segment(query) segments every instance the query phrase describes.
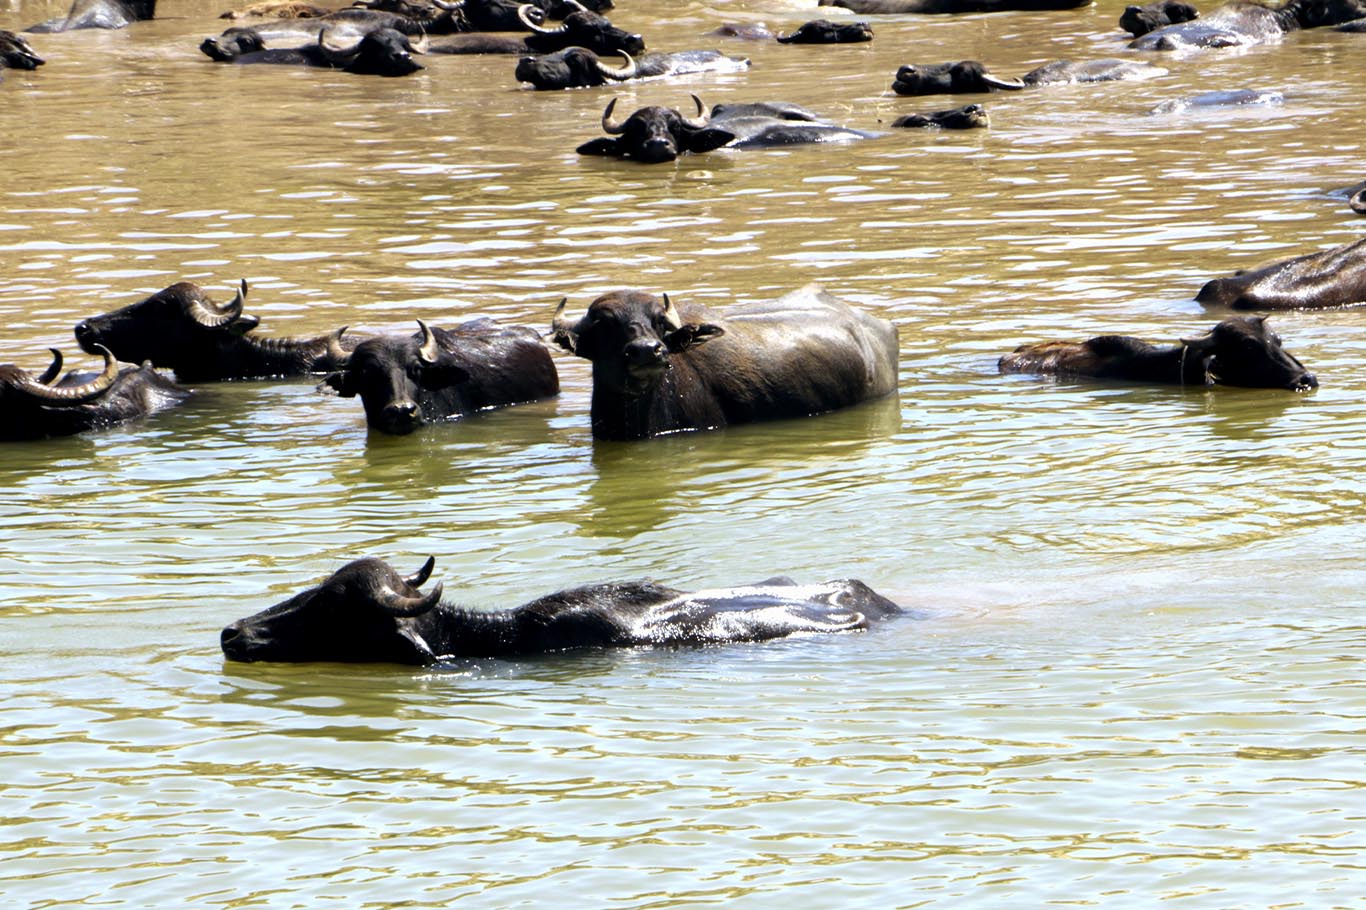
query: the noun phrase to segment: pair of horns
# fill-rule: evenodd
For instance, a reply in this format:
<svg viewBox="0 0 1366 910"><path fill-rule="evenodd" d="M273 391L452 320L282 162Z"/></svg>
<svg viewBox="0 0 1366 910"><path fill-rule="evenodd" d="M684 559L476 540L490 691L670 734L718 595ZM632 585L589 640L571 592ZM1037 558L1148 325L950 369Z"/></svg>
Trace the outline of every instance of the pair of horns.
<svg viewBox="0 0 1366 910"><path fill-rule="evenodd" d="M625 124L629 117L617 122L612 117L618 98L613 98L606 107L602 116L602 130L611 135L618 135L624 132ZM705 105L697 94L689 94L696 106L697 114L693 117L680 117L684 125L694 129L704 128L709 122L710 118L706 111Z"/></svg>
<svg viewBox="0 0 1366 910"><path fill-rule="evenodd" d="M519 20L532 32L544 35L560 35L568 32L570 26L563 24L554 28L548 28L533 19L533 15L538 14L544 15L544 11L537 5L530 3L523 3L518 8L517 12ZM577 11L588 12L587 8L576 0L564 0L565 4L572 7Z"/></svg>
<svg viewBox="0 0 1366 910"><path fill-rule="evenodd" d="M564 315L567 305L567 297L563 297L557 306L552 319L551 327L553 335L557 337L572 337L574 333L573 324ZM677 329L682 327L681 316L666 292L662 296L664 303L663 315L665 319L672 328Z"/></svg>
<svg viewBox="0 0 1366 910"><path fill-rule="evenodd" d="M87 383L75 386L54 387L50 384L60 372L62 365L62 355L55 349L50 349L54 357L53 363L38 377L33 377L25 371L21 371L10 381L13 387L41 400L58 404L80 404L91 400L101 395L111 387L118 374L117 361L109 350L101 345L94 345L105 362L102 373Z"/></svg>
<svg viewBox="0 0 1366 910"><path fill-rule="evenodd" d="M442 583L438 582L427 593L414 596L396 591L387 584L377 584L371 593L375 602L387 612L396 617L414 617L427 612L434 608L440 600L443 589ZM405 587L415 590L428 580L435 564L434 557L429 556L425 563L414 573L401 579Z"/></svg>
<svg viewBox="0 0 1366 910"><path fill-rule="evenodd" d="M237 320L241 317L248 288L247 280L242 279L234 298L222 307L218 307L197 297L186 304L186 314L198 324L210 329L223 327Z"/></svg>

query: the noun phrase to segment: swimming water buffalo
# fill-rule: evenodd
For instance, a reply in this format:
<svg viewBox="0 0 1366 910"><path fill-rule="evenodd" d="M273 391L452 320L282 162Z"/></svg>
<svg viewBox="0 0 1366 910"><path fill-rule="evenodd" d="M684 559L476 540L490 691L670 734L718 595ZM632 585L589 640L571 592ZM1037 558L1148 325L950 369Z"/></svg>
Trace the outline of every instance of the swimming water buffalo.
<svg viewBox="0 0 1366 910"><path fill-rule="evenodd" d="M1197 109L1235 108L1252 105L1273 105L1283 103L1285 99L1282 92L1271 90L1238 89L1206 92L1187 97L1170 99L1155 106L1149 113L1155 115L1175 114Z"/></svg>
<svg viewBox="0 0 1366 910"><path fill-rule="evenodd" d="M156 0L75 0L66 16L59 17L28 27L25 31L36 33L51 33L82 29L121 29L133 22L153 19L155 14Z"/></svg>
<svg viewBox="0 0 1366 910"><path fill-rule="evenodd" d="M1279 6L1242 0L1237 0L1219 7L1198 19L1160 27L1133 40L1128 46L1135 49L1156 51L1245 46L1279 40L1288 31L1342 24L1366 15L1366 4L1359 0L1291 0Z"/></svg>
<svg viewBox="0 0 1366 910"><path fill-rule="evenodd" d="M63 365L60 353L53 348L54 361L49 368L37 377L12 364L0 365L0 440L11 441L59 437L107 427L141 417L183 402L191 396L191 392L174 384L148 366L120 370L113 355L106 349L96 348L105 361L102 372L92 377L73 373L53 384Z"/></svg>
<svg viewBox="0 0 1366 910"><path fill-rule="evenodd" d="M174 370L180 380L191 381L278 377L330 371L337 367L335 351L340 332L308 339L259 338L250 334L260 319L242 313L248 285L243 281L232 301L218 306L194 283L179 282L133 305L79 322L73 330L82 349L93 353L102 345L126 362L151 361L154 365Z"/></svg>
<svg viewBox="0 0 1366 910"><path fill-rule="evenodd" d="M1108 58L1081 62L1063 60L1041 65L1018 79L1005 79L992 75L982 63L975 61L903 65L898 69L891 87L896 94L911 96L947 93L979 93L1019 90L1033 86L1146 79L1168 74L1168 69L1138 61Z"/></svg>
<svg viewBox="0 0 1366 910"><path fill-rule="evenodd" d="M225 627L219 639L226 658L237 661L305 662L309 661L374 662L420 665L467 657L515 657L590 648L699 646L719 643L768 641L798 634L854 632L902 612L900 607L857 580L832 581L816 585L799 585L785 577L736 588L687 592L644 581L600 584L559 591L514 608L492 611L470 609L441 601L442 583L420 591L435 565L431 557L412 575L402 576L381 559L367 558L348 563L319 584L261 612Z"/></svg>
<svg viewBox="0 0 1366 910"><path fill-rule="evenodd" d="M1066 10L1090 6L1093 0L820 0L819 5L845 8L857 14L948 14L1017 11L1033 11Z"/></svg>
<svg viewBox="0 0 1366 910"><path fill-rule="evenodd" d="M1274 310L1342 307L1366 302L1366 239L1334 248L1283 260L1262 268L1208 281L1196 295L1197 302L1209 306L1225 306L1235 309L1265 309Z"/></svg>
<svg viewBox="0 0 1366 910"><path fill-rule="evenodd" d="M622 157L645 163L660 163L674 160L683 152L706 152L720 147L739 148L767 147L869 138L879 134L844 127L797 105L784 102L765 102L716 105L708 115L701 99L693 94L696 116L684 117L677 109L654 106L639 109L620 121L613 119L616 99L609 102L602 116L602 129L612 137L591 140L577 147L578 154Z"/></svg>
<svg viewBox="0 0 1366 910"><path fill-rule="evenodd" d="M1190 21L1199 18L1199 11L1192 5L1182 0L1157 0L1143 5L1132 5L1126 8L1119 18L1119 26L1136 38L1154 30L1168 25Z"/></svg>
<svg viewBox="0 0 1366 910"><path fill-rule="evenodd" d="M836 22L825 19L817 19L805 23L789 34L776 36L777 42L787 44L826 44L867 42L873 40L873 30L867 22Z"/></svg>
<svg viewBox="0 0 1366 910"><path fill-rule="evenodd" d="M1206 336L1182 340L1175 346L1157 347L1131 336L1106 335L1083 342L1056 341L1025 345L999 359L998 368L1003 373L1036 373L1068 377L1084 377L1189 386L1220 385L1305 391L1318 387L1317 379L1296 358L1283 349L1279 338L1267 328L1264 317L1229 318L1215 325Z"/></svg>
<svg viewBox="0 0 1366 910"><path fill-rule="evenodd" d="M7 68L13 69L34 70L46 62L32 47L25 38L10 31L0 29L0 78L3 78L3 70Z"/></svg>
<svg viewBox="0 0 1366 910"><path fill-rule="evenodd" d="M730 57L713 50L698 50L664 53L648 53L637 60L622 52L625 64L619 67L607 64L594 52L584 48L573 47L551 54L521 58L515 70L515 78L540 90L553 90L595 86L630 80L710 72L738 72L747 69L751 63L748 59Z"/></svg>
<svg viewBox="0 0 1366 910"><path fill-rule="evenodd" d="M323 382L343 397L361 397L369 427L392 435L406 434L429 422L458 418L476 412L553 396L559 392L558 376L552 358L536 331L525 327L505 327L487 318L464 323L451 330L432 329L419 319L420 332L413 336L376 336L360 342L349 356L337 351L340 367Z"/></svg>
<svg viewBox="0 0 1366 910"><path fill-rule="evenodd" d="M895 327L888 321L857 310L812 284L773 301L713 311L696 304L675 305L670 299L636 291L613 292L595 299L581 318L573 322L564 316L566 301L561 301L552 323L553 340L564 349L592 362L591 425L595 438L620 440L644 438L681 431L711 429L744 423L817 414L892 394L897 384L898 341Z"/></svg>
<svg viewBox="0 0 1366 910"><path fill-rule="evenodd" d="M538 24L531 15L533 7L525 3L518 9L523 23L532 34L521 36L476 33L450 36L431 42L430 53L453 54L549 54L572 47L585 48L599 54L616 54L622 52L635 55L645 52L645 40L640 36L615 27L604 17L583 7L572 10L557 26L551 27Z"/></svg>
<svg viewBox="0 0 1366 910"><path fill-rule="evenodd" d="M896 128L927 128L960 129L985 128L989 126L989 118L985 109L976 103L957 108L935 112L905 115L894 120L889 126Z"/></svg>
<svg viewBox="0 0 1366 910"><path fill-rule="evenodd" d="M300 46L285 48L270 48L257 28L233 27L219 36L205 39L200 46L201 51L215 61L243 64L297 65L340 69L353 74L392 77L405 76L425 68L412 57L424 52L425 40L414 44L407 35L390 28L378 28L342 45L334 43L329 28L324 28L313 42Z"/></svg>

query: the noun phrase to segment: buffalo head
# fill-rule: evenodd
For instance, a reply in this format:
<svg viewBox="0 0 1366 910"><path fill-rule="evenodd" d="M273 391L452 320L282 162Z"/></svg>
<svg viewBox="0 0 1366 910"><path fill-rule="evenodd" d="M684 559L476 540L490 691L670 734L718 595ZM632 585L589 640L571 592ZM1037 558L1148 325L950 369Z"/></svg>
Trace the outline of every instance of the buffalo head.
<svg viewBox="0 0 1366 910"><path fill-rule="evenodd" d="M1181 340L1186 349L1182 356L1199 364L1203 369L1205 383L1254 388L1279 388L1301 391L1317 388L1319 382L1298 359L1283 349L1280 337L1269 329L1264 316L1229 318L1215 325L1206 336Z"/></svg>
<svg viewBox="0 0 1366 910"><path fill-rule="evenodd" d="M35 51L25 38L11 31L0 30L0 69L6 68L32 70L45 63L44 59Z"/></svg>
<svg viewBox="0 0 1366 910"><path fill-rule="evenodd" d="M390 28L381 28L367 33L355 43L346 47L335 47L328 42L327 28L319 34L318 47L330 65L357 74L395 77L407 75L425 68L412 58L413 54L425 53L426 45L425 39L414 46L407 35Z"/></svg>
<svg viewBox="0 0 1366 910"><path fill-rule="evenodd" d="M138 303L78 323L74 329L76 339L85 352L94 353L101 346L109 348L121 361L137 363L149 360L159 366L175 368L180 360L191 361L200 353L215 346L226 336L240 337L258 325L257 317L242 315L247 283L243 280L234 298L226 304L216 305L195 283L179 282Z"/></svg>
<svg viewBox="0 0 1366 910"><path fill-rule="evenodd" d="M572 47L552 54L525 57L518 61L514 77L520 82L530 83L537 89L550 90L603 85L610 81L624 81L635 77L639 68L628 54L620 52L626 62L623 67L613 67L603 62L595 52L584 48Z"/></svg>
<svg viewBox="0 0 1366 910"><path fill-rule="evenodd" d="M104 394L113 384L118 374L117 360L107 348L97 345L92 353L97 353L104 359L104 367L100 374L87 381L73 384L52 384L62 370L63 357L57 349L50 349L54 360L45 371L36 377L25 370L12 364L0 365L0 406L4 409L7 419L17 404L48 407L66 407L88 403Z"/></svg>
<svg viewBox="0 0 1366 910"><path fill-rule="evenodd" d="M550 53L573 46L586 48L600 54L614 54L624 51L631 54L639 54L645 50L645 42L641 35L627 32L614 26L604 17L583 7L574 0L566 0L577 8L564 17L559 26L547 27L534 20L541 9L527 2L518 11L524 26L533 33L525 39L528 47L539 53Z"/></svg>
<svg viewBox="0 0 1366 910"><path fill-rule="evenodd" d="M341 368L324 379L324 385L333 389L342 397L361 397L369 426L390 434L401 435L413 432L427 420L420 402L426 392L438 391L471 379L468 370L454 363L451 354L442 348L433 332L422 320L417 320L421 331L415 337L379 336L362 341L348 357L339 350L334 352Z"/></svg>
<svg viewBox="0 0 1366 910"><path fill-rule="evenodd" d="M205 38L199 47L203 53L218 62L229 62L244 54L264 51L266 46L264 41L256 29L248 27L232 27L224 31L221 35Z"/></svg>
<svg viewBox="0 0 1366 910"><path fill-rule="evenodd" d="M892 88L895 93L902 95L922 95L946 93L981 93L999 90L1018 90L1024 88L1023 80L1016 79L1001 79L989 73L984 65L975 61L926 65L904 65L898 69Z"/></svg>
<svg viewBox="0 0 1366 910"><path fill-rule="evenodd" d="M575 323L564 316L567 299L560 301L552 321L553 339L560 347L593 362L595 386L599 381L626 392L641 391L653 386L670 367L670 357L725 335L724 329L718 325L685 321L666 293L661 299L643 292L621 291L601 296L591 303L586 313Z"/></svg>
<svg viewBox="0 0 1366 910"><path fill-rule="evenodd" d="M602 155L629 158L645 163L657 163L674 160L681 152L706 152L725 145L736 137L732 132L708 126L710 118L702 101L694 93L692 97L697 109L696 117L684 117L677 109L652 106L638 109L622 121L613 120L616 98L609 102L602 116L602 130L617 138L600 138L578 146L577 153L585 155Z"/></svg>
<svg viewBox="0 0 1366 910"><path fill-rule="evenodd" d="M779 43L819 44L856 43L871 41L873 37L873 30L867 22L838 23L830 20L816 19L805 23L789 34L776 36Z"/></svg>
<svg viewBox="0 0 1366 910"><path fill-rule="evenodd" d="M363 559L350 562L320 584L266 610L225 627L220 638L225 657L238 661L386 661L423 664L433 656L420 635L404 620L422 615L437 607L443 588L438 582L425 594L418 589L429 577L435 561L430 557L418 571L405 578L380 559Z"/></svg>

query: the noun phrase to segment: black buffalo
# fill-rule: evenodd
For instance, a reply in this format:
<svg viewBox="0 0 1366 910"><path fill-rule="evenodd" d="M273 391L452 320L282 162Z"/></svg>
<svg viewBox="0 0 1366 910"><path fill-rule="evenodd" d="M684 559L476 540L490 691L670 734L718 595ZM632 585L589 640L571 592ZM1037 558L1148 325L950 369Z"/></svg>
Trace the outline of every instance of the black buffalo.
<svg viewBox="0 0 1366 910"><path fill-rule="evenodd" d="M1197 302L1209 306L1224 306L1236 309L1265 309L1269 310L1331 308L1366 303L1366 239L1349 244L1280 261L1262 268L1208 281L1196 295Z"/></svg>
<svg viewBox="0 0 1366 910"><path fill-rule="evenodd" d="M889 125L894 128L928 128L961 129L984 128L989 127L989 118L985 109L976 103L957 108L935 112L906 115L898 118Z"/></svg>
<svg viewBox="0 0 1366 910"><path fill-rule="evenodd" d="M59 17L28 27L25 31L36 33L51 33L82 29L120 29L134 22L153 19L155 15L156 0L74 0L66 16Z"/></svg>
<svg viewBox="0 0 1366 910"><path fill-rule="evenodd" d="M430 53L455 54L549 54L572 47L581 47L602 55L624 53L638 55L645 51L645 41L641 36L613 26L608 19L585 8L573 9L557 26L551 27L536 22L532 14L540 9L524 3L518 11L523 23L532 34L521 36L490 34L470 34L450 36L431 42Z"/></svg>
<svg viewBox="0 0 1366 910"><path fill-rule="evenodd" d="M5 68L14 69L33 70L42 65L46 62L33 48L24 37L7 30L0 30L0 76Z"/></svg>
<svg viewBox="0 0 1366 910"><path fill-rule="evenodd" d="M1184 0L1157 0L1143 5L1132 5L1126 8L1119 18L1119 26L1136 38L1162 27L1169 25L1191 21L1199 18L1199 12L1194 6Z"/></svg>
<svg viewBox="0 0 1366 910"><path fill-rule="evenodd" d="M819 5L845 8L857 14L947 14L1025 11L1064 10L1090 6L1093 0L820 0Z"/></svg>
<svg viewBox="0 0 1366 910"><path fill-rule="evenodd" d="M1020 90L1034 86L1147 79L1168 74L1166 68L1138 61L1108 58L1081 62L1061 60L1039 66L1017 79L1005 79L992 75L982 63L975 61L905 65L898 69L891 87L896 94L912 96L951 93L979 93Z"/></svg>
<svg viewBox="0 0 1366 910"><path fill-rule="evenodd" d="M600 584L559 591L514 608L494 611L468 609L441 601L442 586L439 582L424 593L419 588L428 580L435 560L430 558L412 575L402 576L382 560L371 558L352 561L315 586L257 614L227 626L220 635L222 651L230 661L293 661L382 662L419 665L466 657L515 657L589 648L683 646L774 640L798 634L854 632L903 610L858 580L832 581L817 585L799 585L785 577L736 588L687 592L646 582Z"/></svg>
<svg viewBox="0 0 1366 910"><path fill-rule="evenodd" d="M1131 336L1106 335L1083 342L1048 342L1026 345L999 359L1000 372L1032 373L1202 387L1220 385L1305 391L1318 387L1317 378L1281 346L1280 338L1267 328L1264 317L1229 318L1217 324L1204 336L1182 340L1175 346L1157 347Z"/></svg>
<svg viewBox="0 0 1366 910"><path fill-rule="evenodd" d="M408 36L392 28L378 28L344 44L335 44L328 28L323 29L314 41L301 46L282 48L269 47L258 29L235 27L214 38L204 39L199 49L214 61L247 64L297 65L340 69L354 74L393 77L405 76L425 68L412 57L424 52L425 40L414 44Z"/></svg>
<svg viewBox="0 0 1366 910"><path fill-rule="evenodd" d="M891 394L897 384L898 338L891 322L857 310L812 284L775 301L734 307L718 313L691 303L678 308L667 298L636 291L620 291L598 297L575 323L564 317L566 301L562 301L552 323L553 338L561 347L592 362L591 424L594 436L603 439L638 439L680 431L709 429L757 421L813 415Z"/></svg>
<svg viewBox="0 0 1366 910"><path fill-rule="evenodd" d="M826 44L867 42L873 40L873 30L867 22L843 22L839 23L825 19L817 19L805 23L789 34L776 36L778 43L791 44Z"/></svg>
<svg viewBox="0 0 1366 910"><path fill-rule="evenodd" d="M323 383L344 397L361 397L369 427L389 434L406 434L431 421L453 419L484 410L545 398L559 393L559 380L552 358L536 331L525 327L505 327L487 318L464 323L451 330L432 329L419 319L420 332L413 336L378 336L362 341Z"/></svg>
<svg viewBox="0 0 1366 910"><path fill-rule="evenodd" d="M60 437L103 428L145 416L180 403L191 397L190 391L174 384L147 365L120 370L113 355L106 349L96 348L104 360L103 372L94 376L70 374L59 382L52 382L61 371L62 356L53 348L54 361L49 368L37 377L12 364L0 365L0 440L12 441Z"/></svg>
<svg viewBox="0 0 1366 910"><path fill-rule="evenodd" d="M1219 7L1198 19L1160 27L1131 41L1129 47L1141 50L1180 50L1196 48L1240 47L1279 40L1285 33L1295 30L1343 24L1366 15L1366 4L1359 0L1289 0L1281 6L1238 0Z"/></svg>
<svg viewBox="0 0 1366 910"><path fill-rule="evenodd" d="M629 80L709 72L737 72L749 68L749 59L726 56L715 50L699 50L665 53L647 53L638 60L623 52L624 66L612 66L606 63L594 52L584 48L573 47L552 54L526 57L519 61L515 70L515 78L540 90L554 90L596 86Z"/></svg>
<svg viewBox="0 0 1366 910"><path fill-rule="evenodd" d="M262 378L297 375L335 370L338 333L307 339L259 338L252 335L260 320L242 312L247 288L244 280L232 301L222 305L214 303L195 283L179 282L133 305L79 322L74 329L76 339L86 352L95 352L100 345L109 348L121 361L137 363L150 360L154 365L171 369L184 381Z"/></svg>
<svg viewBox="0 0 1366 910"><path fill-rule="evenodd" d="M577 150L579 154L623 157L646 163L659 163L674 160L680 153L709 151L724 146L735 148L767 147L869 138L878 134L845 127L797 105L784 102L765 102L716 105L709 115L698 95L691 95L698 113L692 117L684 117L677 109L654 106L639 109L619 122L612 117L617 99L610 101L602 116L602 128L613 138L599 138L580 145Z"/></svg>

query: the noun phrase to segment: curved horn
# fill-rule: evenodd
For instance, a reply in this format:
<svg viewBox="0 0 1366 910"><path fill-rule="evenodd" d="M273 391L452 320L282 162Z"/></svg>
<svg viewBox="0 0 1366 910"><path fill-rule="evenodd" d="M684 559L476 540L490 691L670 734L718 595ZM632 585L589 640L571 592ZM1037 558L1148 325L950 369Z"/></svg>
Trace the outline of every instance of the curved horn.
<svg viewBox="0 0 1366 910"><path fill-rule="evenodd" d="M432 0L433 4L438 8L446 12L455 12L463 10L465 4L465 0L458 0L458 2L452 3L444 2L444 0Z"/></svg>
<svg viewBox="0 0 1366 910"><path fill-rule="evenodd" d="M17 388L35 397L48 401L69 404L77 404L88 401L104 393L113 383L118 374L117 361L109 350L101 345L93 345L105 360L105 366L101 374L90 381L79 386L55 387L39 382L25 374L14 383Z"/></svg>
<svg viewBox="0 0 1366 910"><path fill-rule="evenodd" d="M386 585L382 586L374 594L375 602L389 613L397 617L413 617L428 612L435 607L440 600L443 589L442 583L438 582L432 589L420 596L410 596L394 591Z"/></svg>
<svg viewBox="0 0 1366 910"><path fill-rule="evenodd" d="M320 51L329 64L338 67L345 67L358 53L362 39L350 47L345 49L330 46L327 42L327 37L331 27L324 27L319 33L317 41Z"/></svg>
<svg viewBox="0 0 1366 910"><path fill-rule="evenodd" d="M624 132L625 119L620 122L612 121L612 115L618 98L613 98L608 104L604 110L601 120L601 125L603 130L610 135L618 135Z"/></svg>
<svg viewBox="0 0 1366 910"><path fill-rule="evenodd" d="M984 83L993 88L1010 91L1017 90L1021 90L1026 87L1024 82L1020 79L1004 79L994 76L989 73L983 73L982 78Z"/></svg>
<svg viewBox="0 0 1366 910"><path fill-rule="evenodd" d="M704 128L710 122L710 117L704 104L697 94L689 94L697 107L697 116L690 118L682 118L682 122L687 126L696 129Z"/></svg>
<svg viewBox="0 0 1366 910"><path fill-rule="evenodd" d="M612 67L595 58L595 63L600 73L607 78L622 81L634 78L638 72L638 66L631 56L624 51L617 51L625 59L626 65L620 68Z"/></svg>
<svg viewBox="0 0 1366 910"><path fill-rule="evenodd" d="M187 315L197 323L207 328L220 328L240 319L248 287L246 280L242 279L234 298L218 310L208 306L198 299L191 300L186 307Z"/></svg>
<svg viewBox="0 0 1366 910"><path fill-rule="evenodd" d="M435 364L441 352L435 336L432 331L423 320L418 318L417 322L422 332L423 338L418 354L420 360L426 364Z"/></svg>
<svg viewBox="0 0 1366 910"><path fill-rule="evenodd" d="M664 306L663 315L670 326L674 329L678 329L682 328L682 320L676 308L669 297L667 293L663 293Z"/></svg>
<svg viewBox="0 0 1366 910"><path fill-rule="evenodd" d="M540 8L528 3L524 3L517 8L518 19L532 32L545 35L559 35L568 32L568 26L563 24L555 28L547 28L533 21L531 17L531 12Z"/></svg>
<svg viewBox="0 0 1366 910"><path fill-rule="evenodd" d="M48 349L54 357L52 363L36 380L43 385L50 385L53 380L59 375L63 364L63 357L59 349L53 348Z"/></svg>
<svg viewBox="0 0 1366 910"><path fill-rule="evenodd" d="M342 337L350 326L343 326L327 338L327 356L336 368L341 369L345 368L349 362L351 354L342 347L341 342Z"/></svg>
<svg viewBox="0 0 1366 910"><path fill-rule="evenodd" d="M434 567L435 561L434 556L429 556L425 563L413 574L404 578L404 582L411 587L418 588L427 581Z"/></svg>
<svg viewBox="0 0 1366 910"><path fill-rule="evenodd" d="M414 41L409 37L408 45L412 53L419 54L427 54L430 46L430 36L424 31L418 39Z"/></svg>
<svg viewBox="0 0 1366 910"><path fill-rule="evenodd" d="M567 305L567 297L564 297L558 304L552 319L551 327L553 332L557 335L562 334L572 334L573 328L569 320L564 317L564 312Z"/></svg>

